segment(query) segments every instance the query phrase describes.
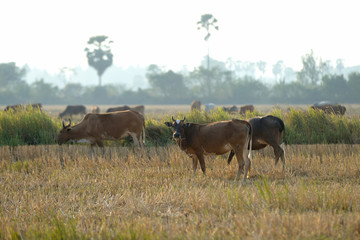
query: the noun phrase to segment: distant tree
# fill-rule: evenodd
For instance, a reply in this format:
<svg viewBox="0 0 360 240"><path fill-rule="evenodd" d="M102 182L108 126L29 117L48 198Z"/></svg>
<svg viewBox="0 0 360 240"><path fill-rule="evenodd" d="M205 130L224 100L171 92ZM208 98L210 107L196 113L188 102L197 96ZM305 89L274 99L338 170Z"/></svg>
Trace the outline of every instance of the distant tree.
<svg viewBox="0 0 360 240"><path fill-rule="evenodd" d="M40 79L31 84L31 89L30 94L31 98L31 102L39 102L43 104L51 104L56 103L59 101L58 96L59 90L57 87L53 87L51 84L47 83L44 82L44 79Z"/></svg>
<svg viewBox="0 0 360 240"><path fill-rule="evenodd" d="M334 101L341 101L345 99L348 92L348 87L347 82L343 75L327 75L323 77L322 82L322 89L324 96L324 98Z"/></svg>
<svg viewBox="0 0 360 240"><path fill-rule="evenodd" d="M266 70L266 62L262 61L258 61L256 64L257 67L261 73L261 78L262 78Z"/></svg>
<svg viewBox="0 0 360 240"><path fill-rule="evenodd" d="M3 88L9 85L10 84L15 84L20 82L24 76L25 76L26 72L25 68L18 68L14 62L9 62L11 63L0 63L0 88Z"/></svg>
<svg viewBox="0 0 360 240"><path fill-rule="evenodd" d="M349 102L353 102L360 103L360 93L359 95L360 89L360 73L358 72L353 72L348 75L348 80L349 94L348 99L349 97Z"/></svg>
<svg viewBox="0 0 360 240"><path fill-rule="evenodd" d="M61 92L62 92L62 96L64 99L66 103L74 103L79 101L82 96L83 92L84 94L84 89L82 85L78 83L67 83L69 84L65 85Z"/></svg>
<svg viewBox="0 0 360 240"><path fill-rule="evenodd" d="M343 74L344 66L343 60L341 59L337 59L336 62L336 70L337 74Z"/></svg>
<svg viewBox="0 0 360 240"><path fill-rule="evenodd" d="M192 85L192 89L196 91L196 95L204 97L213 97L214 94L219 94L221 90L226 90L227 88L226 84L229 83L232 77L231 72L221 68L217 67L213 67L209 70L201 66L197 68L190 72L189 79Z"/></svg>
<svg viewBox="0 0 360 240"><path fill-rule="evenodd" d="M272 71L275 77L277 83L280 79L283 79L284 69L285 69L284 62L281 60L280 60L275 64L273 66Z"/></svg>
<svg viewBox="0 0 360 240"><path fill-rule="evenodd" d="M87 53L88 64L92 67L96 69L99 79L99 86L101 86L101 78L105 70L112 65L113 61L113 55L111 51L110 44L114 42L110 40L109 40L107 36L99 35L101 36L97 36L91 37L87 43L88 47L85 48L85 52Z"/></svg>
<svg viewBox="0 0 360 240"><path fill-rule="evenodd" d="M329 75L331 74L332 70L331 62L330 60L324 61L323 62L320 58L319 69L320 78L321 80L324 76Z"/></svg>
<svg viewBox="0 0 360 240"><path fill-rule="evenodd" d="M284 77L287 81L288 82L295 81L296 79L296 72L290 67L285 67L284 72Z"/></svg>
<svg viewBox="0 0 360 240"><path fill-rule="evenodd" d="M306 55L302 57L302 60L303 68L298 72L297 77L298 81L304 85L312 84L315 85L319 82L320 78L320 71L316 63L315 56L314 58L313 50L311 50L311 53Z"/></svg>
<svg viewBox="0 0 360 240"><path fill-rule="evenodd" d="M62 80L65 85L71 78L73 76L77 74L77 72L75 68L64 67L59 69L59 76Z"/></svg>
<svg viewBox="0 0 360 240"><path fill-rule="evenodd" d="M149 66L149 67L146 75L149 81L149 83L156 95L171 99L178 99L183 98L186 94L186 87L184 81L183 75L176 73L171 70L165 72L161 70L161 68L153 64Z"/></svg>
<svg viewBox="0 0 360 240"><path fill-rule="evenodd" d="M198 28L198 30L202 29L202 28L206 30L207 33L205 37L204 36L204 40L208 42L209 39L211 35L210 31L212 28L216 30L220 29L219 28L216 24L217 24L217 19L211 14L205 14L201 16L201 20L197 22ZM207 64L207 68L208 70L210 69L210 65L209 48L209 44L208 47L208 51L207 58L208 56Z"/></svg>

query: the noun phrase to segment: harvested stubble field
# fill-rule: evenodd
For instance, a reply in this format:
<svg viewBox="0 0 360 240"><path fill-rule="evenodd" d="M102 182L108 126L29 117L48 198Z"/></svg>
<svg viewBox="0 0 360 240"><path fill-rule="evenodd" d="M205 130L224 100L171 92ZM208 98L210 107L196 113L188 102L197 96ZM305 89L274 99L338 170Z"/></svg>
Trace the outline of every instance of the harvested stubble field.
<svg viewBox="0 0 360 240"><path fill-rule="evenodd" d="M207 170L205 177L198 168L196 176L192 177L192 161L174 144L161 147L147 147L144 153L130 147L107 146L103 155L98 148L93 155L87 145L47 145L11 147L7 146L0 146L0 239L220 239L360 239L360 144L338 144L290 145L285 146L286 168L283 174L280 165L275 167L271 148L253 152L252 169L247 183L234 181L237 171L237 160L227 166L226 156L209 156L205 159ZM146 118L155 118L165 116L171 118L171 114L189 111L189 106L145 106ZM43 106L54 117L66 106ZM277 107L285 110L287 106L264 106L254 106L265 114ZM349 105L347 114L358 116L360 112L360 105ZM107 106L101 106L103 113ZM304 109L308 106L297 106Z"/></svg>
<svg viewBox="0 0 360 240"><path fill-rule="evenodd" d="M141 153L125 147L107 147L104 155L97 151L94 157L87 146L72 145L64 146L47 145L49 146L22 146L12 150L7 147L0 147L0 238L6 239L185 239L355 239L360 237L360 145L296 145L286 146L286 172L282 174L280 166L274 167L271 148L255 152L250 178L246 184L234 181L237 170L237 162L233 161L229 167L224 157L206 157L207 175L203 176L200 170L192 178L191 160L175 146L154 148L148 148L146 153Z"/></svg>

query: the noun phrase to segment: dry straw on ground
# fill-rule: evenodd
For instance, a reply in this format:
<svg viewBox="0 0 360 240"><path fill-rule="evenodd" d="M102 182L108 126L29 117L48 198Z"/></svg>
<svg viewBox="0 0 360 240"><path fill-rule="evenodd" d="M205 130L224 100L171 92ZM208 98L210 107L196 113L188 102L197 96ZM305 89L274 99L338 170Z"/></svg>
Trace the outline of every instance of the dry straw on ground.
<svg viewBox="0 0 360 240"><path fill-rule="evenodd" d="M280 166L274 167L271 148L255 152L249 181L245 184L234 181L237 170L237 162L233 161L229 167L226 162L226 157L206 157L207 175L203 176L199 169L195 178L192 177L191 160L175 146L154 148L148 148L146 153L139 153L130 148L107 147L105 155L98 151L93 155L87 146L71 145L67 146L25 146L12 149L0 147L0 239L7 239L48 239L59 238L68 239L209 239L356 239L360 237L360 145L300 145L286 146L286 171L282 175Z"/></svg>

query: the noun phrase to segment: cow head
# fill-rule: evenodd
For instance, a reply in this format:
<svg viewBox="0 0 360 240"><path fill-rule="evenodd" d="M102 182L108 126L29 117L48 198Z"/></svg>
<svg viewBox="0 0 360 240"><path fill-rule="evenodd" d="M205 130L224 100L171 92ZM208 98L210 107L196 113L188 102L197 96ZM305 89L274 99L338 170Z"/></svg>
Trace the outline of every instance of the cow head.
<svg viewBox="0 0 360 240"><path fill-rule="evenodd" d="M184 127L186 127L190 126L190 123L184 123L185 119L185 116L183 120L178 120L180 119L175 120L172 116L172 121L174 122L165 122L165 125L169 127L172 127L174 132L173 133L173 138L176 139L181 139L185 137L184 134Z"/></svg>
<svg viewBox="0 0 360 240"><path fill-rule="evenodd" d="M66 126L63 120L63 128L60 132L57 138L57 141L60 146L62 144L65 143L71 139L71 132L72 128L70 127L71 125L71 121L69 118L69 124L67 125Z"/></svg>

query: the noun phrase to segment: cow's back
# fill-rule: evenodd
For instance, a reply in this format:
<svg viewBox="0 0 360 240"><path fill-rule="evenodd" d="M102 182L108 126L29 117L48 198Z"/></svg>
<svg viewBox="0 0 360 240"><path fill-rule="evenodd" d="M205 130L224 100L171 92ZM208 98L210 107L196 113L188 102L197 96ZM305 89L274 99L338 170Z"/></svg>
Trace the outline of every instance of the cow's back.
<svg viewBox="0 0 360 240"><path fill-rule="evenodd" d="M246 137L249 132L250 124L242 120L234 119L232 120L216 122L206 125L202 125L194 124L187 128L185 132L185 138L189 145L196 149L197 148L205 150L205 152L219 152L215 149L221 148L228 144L232 145L237 145L237 142Z"/></svg>
<svg viewBox="0 0 360 240"><path fill-rule="evenodd" d="M102 138L110 138L119 139L125 137L123 136L130 132L133 133L141 133L142 130L145 124L145 119L140 113L130 110L120 111L116 112L99 114L89 113L85 116L83 121L86 126L86 130L89 134L97 135Z"/></svg>

